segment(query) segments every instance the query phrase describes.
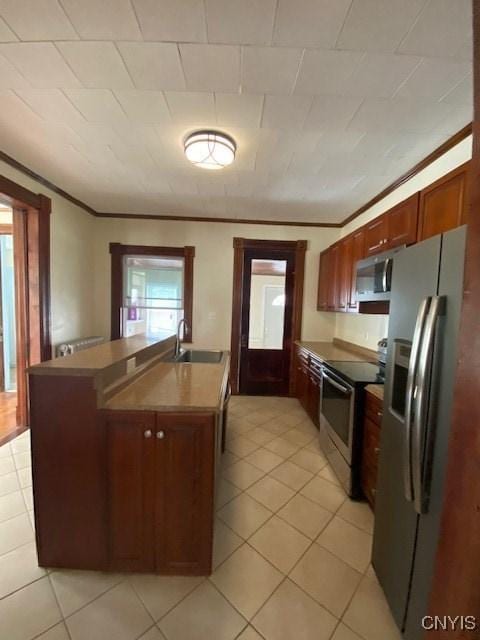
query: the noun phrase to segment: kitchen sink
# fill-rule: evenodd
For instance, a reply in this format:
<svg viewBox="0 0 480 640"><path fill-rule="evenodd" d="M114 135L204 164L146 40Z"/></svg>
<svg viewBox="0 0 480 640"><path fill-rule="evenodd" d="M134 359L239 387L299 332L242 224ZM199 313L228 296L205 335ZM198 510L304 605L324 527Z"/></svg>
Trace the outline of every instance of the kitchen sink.
<svg viewBox="0 0 480 640"><path fill-rule="evenodd" d="M181 352L171 360L175 362L190 363L219 363L222 359L223 355L223 351L211 350L186 350Z"/></svg>

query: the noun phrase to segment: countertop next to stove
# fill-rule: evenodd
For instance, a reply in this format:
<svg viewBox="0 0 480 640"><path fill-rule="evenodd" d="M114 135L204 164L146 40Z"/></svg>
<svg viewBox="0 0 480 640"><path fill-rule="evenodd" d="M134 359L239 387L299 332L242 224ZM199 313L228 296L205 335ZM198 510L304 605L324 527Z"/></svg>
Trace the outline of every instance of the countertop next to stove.
<svg viewBox="0 0 480 640"><path fill-rule="evenodd" d="M376 362L377 356L375 352L353 344L335 340L331 342L315 341L296 341L296 344L323 361L329 361Z"/></svg>
<svg viewBox="0 0 480 640"><path fill-rule="evenodd" d="M384 385L378 384L370 384L365 387L366 392L371 394L376 397L383 402L384 398Z"/></svg>

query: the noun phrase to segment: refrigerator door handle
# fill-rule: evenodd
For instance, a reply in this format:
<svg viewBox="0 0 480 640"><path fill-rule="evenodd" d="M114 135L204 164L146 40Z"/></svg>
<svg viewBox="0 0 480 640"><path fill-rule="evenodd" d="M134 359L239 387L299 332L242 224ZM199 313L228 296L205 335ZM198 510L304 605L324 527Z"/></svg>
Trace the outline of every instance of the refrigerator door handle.
<svg viewBox="0 0 480 640"><path fill-rule="evenodd" d="M431 303L431 297L426 297L421 303L418 310L410 355L406 389L405 426L404 451L403 453L404 467L404 492L406 500L412 502L414 498L414 492L412 472L412 425L415 413L414 410L414 403L416 399L416 382L418 363L426 319Z"/></svg>
<svg viewBox="0 0 480 640"><path fill-rule="evenodd" d="M388 290L388 275L389 265L391 261L391 258L387 258L384 262L383 272L382 277L382 292L387 294Z"/></svg>
<svg viewBox="0 0 480 640"><path fill-rule="evenodd" d="M430 389L431 370L434 342L438 318L445 310L445 297L433 296L425 324L425 328L419 356L414 418L413 422L411 447L412 455L412 473L414 504L415 509L418 514L426 513L428 509L428 497L423 484L423 471L425 462L423 453L425 449L428 423L428 413Z"/></svg>

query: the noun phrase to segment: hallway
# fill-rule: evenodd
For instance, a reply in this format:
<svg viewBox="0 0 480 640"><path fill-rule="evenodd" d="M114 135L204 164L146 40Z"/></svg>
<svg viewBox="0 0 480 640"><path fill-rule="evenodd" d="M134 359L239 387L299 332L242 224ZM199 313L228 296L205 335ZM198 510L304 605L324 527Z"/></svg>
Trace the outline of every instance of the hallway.
<svg viewBox="0 0 480 640"><path fill-rule="evenodd" d="M17 432L16 410L17 400L17 394L13 392L0 392L0 446L12 439Z"/></svg>

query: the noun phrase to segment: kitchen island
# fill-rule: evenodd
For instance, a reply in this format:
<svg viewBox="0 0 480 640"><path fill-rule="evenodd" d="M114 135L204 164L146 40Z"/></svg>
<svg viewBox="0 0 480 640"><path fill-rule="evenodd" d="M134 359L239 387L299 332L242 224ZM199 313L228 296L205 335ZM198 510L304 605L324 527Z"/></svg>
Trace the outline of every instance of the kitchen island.
<svg viewBox="0 0 480 640"><path fill-rule="evenodd" d="M211 573L216 476L221 454L222 421L228 382L228 353L219 354L218 362L174 362L175 336L165 335L161 340L152 340L139 336L118 340L34 366L29 371L33 483L37 545L40 566L115 571L138 571L180 575L206 575Z"/></svg>

